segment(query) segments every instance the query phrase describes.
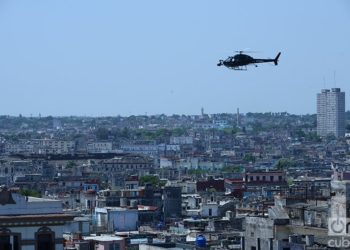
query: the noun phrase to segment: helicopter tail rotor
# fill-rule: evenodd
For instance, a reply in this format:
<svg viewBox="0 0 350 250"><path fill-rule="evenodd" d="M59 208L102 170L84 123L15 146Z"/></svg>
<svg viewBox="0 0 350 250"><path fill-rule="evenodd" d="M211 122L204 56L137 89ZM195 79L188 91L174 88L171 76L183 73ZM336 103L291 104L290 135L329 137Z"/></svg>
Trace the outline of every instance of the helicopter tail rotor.
<svg viewBox="0 0 350 250"><path fill-rule="evenodd" d="M281 54L281 52L279 52L275 58L273 62L274 62L275 65L278 65L278 60Z"/></svg>

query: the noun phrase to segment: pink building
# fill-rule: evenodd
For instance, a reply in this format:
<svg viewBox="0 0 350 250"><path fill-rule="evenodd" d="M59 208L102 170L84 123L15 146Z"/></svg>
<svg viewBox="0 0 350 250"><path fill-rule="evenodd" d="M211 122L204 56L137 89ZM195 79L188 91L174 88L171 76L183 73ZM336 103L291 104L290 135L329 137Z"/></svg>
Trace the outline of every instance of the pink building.
<svg viewBox="0 0 350 250"><path fill-rule="evenodd" d="M245 178L246 185L247 184L259 184L263 185L264 184L282 184L286 183L286 176L284 172L282 171L264 171L266 172L261 171L257 171L255 172L250 172L246 173Z"/></svg>

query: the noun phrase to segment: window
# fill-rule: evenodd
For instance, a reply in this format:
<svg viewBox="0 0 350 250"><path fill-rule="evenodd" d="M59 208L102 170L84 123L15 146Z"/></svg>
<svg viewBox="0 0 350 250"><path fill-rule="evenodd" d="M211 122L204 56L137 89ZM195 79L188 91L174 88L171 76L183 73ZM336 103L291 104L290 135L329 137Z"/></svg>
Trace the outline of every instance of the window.
<svg viewBox="0 0 350 250"><path fill-rule="evenodd" d="M117 243L111 243L109 246L109 250L119 250L119 244Z"/></svg>
<svg viewBox="0 0 350 250"><path fill-rule="evenodd" d="M262 179L264 181L266 181L266 176L263 176Z"/></svg>
<svg viewBox="0 0 350 250"><path fill-rule="evenodd" d="M55 248L55 234L51 229L46 227L41 227L35 234L35 249L38 250L54 250Z"/></svg>
<svg viewBox="0 0 350 250"><path fill-rule="evenodd" d="M273 182L274 180L274 176L270 176L270 182Z"/></svg>
<svg viewBox="0 0 350 250"><path fill-rule="evenodd" d="M10 239L10 235L1 235L0 238L0 249L9 250L13 249L12 248Z"/></svg>
<svg viewBox="0 0 350 250"><path fill-rule="evenodd" d="M7 229L2 229L0 232L0 249L7 250L20 250L20 238L21 234L17 233L11 233L11 231Z"/></svg>

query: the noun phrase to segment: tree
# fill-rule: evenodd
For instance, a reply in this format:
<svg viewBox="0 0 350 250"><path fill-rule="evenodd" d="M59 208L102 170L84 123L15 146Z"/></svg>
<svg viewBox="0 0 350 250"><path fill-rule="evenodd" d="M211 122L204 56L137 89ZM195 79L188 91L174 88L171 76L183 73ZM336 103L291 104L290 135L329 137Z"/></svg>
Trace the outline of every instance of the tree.
<svg viewBox="0 0 350 250"><path fill-rule="evenodd" d="M126 127L124 127L121 133L121 136L124 138L128 139L130 136L130 132L128 128Z"/></svg>
<svg viewBox="0 0 350 250"><path fill-rule="evenodd" d="M249 162L253 162L253 164L256 160L256 157L250 154L246 154L243 159L245 161L249 163Z"/></svg>
<svg viewBox="0 0 350 250"><path fill-rule="evenodd" d="M224 128L223 130L225 134L230 135L231 134L232 135L236 134L239 130L239 129L235 127L231 127L229 128Z"/></svg>
<svg viewBox="0 0 350 250"><path fill-rule="evenodd" d="M289 168L287 167L291 167L295 166L296 163L292 160L285 158L280 158L276 164L277 165L275 165L278 170L283 170Z"/></svg>
<svg viewBox="0 0 350 250"><path fill-rule="evenodd" d="M40 192L36 191L37 190L27 189L22 189L18 192L22 195L25 196L36 197L40 198L41 196Z"/></svg>
<svg viewBox="0 0 350 250"><path fill-rule="evenodd" d="M297 138L300 138L305 137L306 134L305 133L302 129L299 129L293 133Z"/></svg>
<svg viewBox="0 0 350 250"><path fill-rule="evenodd" d="M182 128L174 128L172 131L172 135L175 136L182 136L186 134L186 129Z"/></svg>
<svg viewBox="0 0 350 250"><path fill-rule="evenodd" d="M222 168L222 172L227 173L239 173L243 172L243 167L241 166L226 166Z"/></svg>
<svg viewBox="0 0 350 250"><path fill-rule="evenodd" d="M98 128L95 133L96 137L100 140L107 140L109 135L109 130L105 128Z"/></svg>
<svg viewBox="0 0 350 250"><path fill-rule="evenodd" d="M261 122L254 122L256 123L252 124L253 130L255 132L259 132L263 131L263 126Z"/></svg>
<svg viewBox="0 0 350 250"><path fill-rule="evenodd" d="M74 166L78 166L77 165L74 161L71 160L67 162L66 167L68 169L70 169L74 167Z"/></svg>
<svg viewBox="0 0 350 250"><path fill-rule="evenodd" d="M320 136L318 136L316 132L309 132L311 133L307 133L305 136L305 139L308 141L317 142L321 142L322 140Z"/></svg>
<svg viewBox="0 0 350 250"><path fill-rule="evenodd" d="M190 169L186 172L190 175L202 175L208 173L208 172L207 170L199 169Z"/></svg>
<svg viewBox="0 0 350 250"><path fill-rule="evenodd" d="M146 175L141 177L140 177L139 181L141 186L144 186L146 184L150 184L155 187L165 186L165 182L160 180L158 176L152 175Z"/></svg>
<svg viewBox="0 0 350 250"><path fill-rule="evenodd" d="M290 186L293 184L294 179L291 177L287 179L287 183L289 187Z"/></svg>

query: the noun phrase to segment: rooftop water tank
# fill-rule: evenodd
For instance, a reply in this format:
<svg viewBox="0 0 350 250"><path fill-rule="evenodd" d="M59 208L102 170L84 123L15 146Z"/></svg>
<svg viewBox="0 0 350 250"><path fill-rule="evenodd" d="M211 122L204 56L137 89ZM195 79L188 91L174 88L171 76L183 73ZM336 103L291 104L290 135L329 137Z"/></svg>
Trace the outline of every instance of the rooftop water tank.
<svg viewBox="0 0 350 250"><path fill-rule="evenodd" d="M196 246L199 247L206 247L206 238L202 235L198 235L196 238Z"/></svg>
<svg viewBox="0 0 350 250"><path fill-rule="evenodd" d="M133 208L137 208L138 202L138 200L132 199L134 200L130 200L130 207Z"/></svg>
<svg viewBox="0 0 350 250"><path fill-rule="evenodd" d="M128 202L127 198L123 197L121 197L120 200L120 207L126 207L127 205L127 200Z"/></svg>

